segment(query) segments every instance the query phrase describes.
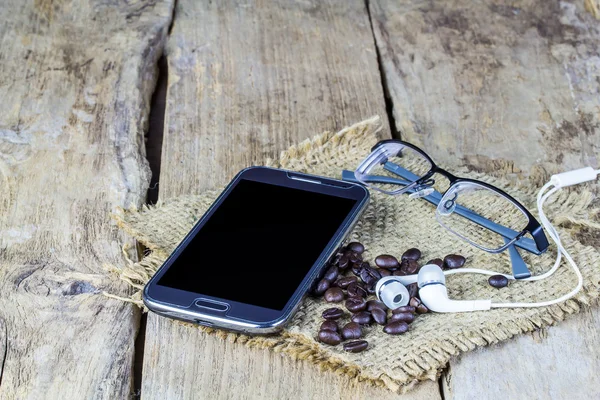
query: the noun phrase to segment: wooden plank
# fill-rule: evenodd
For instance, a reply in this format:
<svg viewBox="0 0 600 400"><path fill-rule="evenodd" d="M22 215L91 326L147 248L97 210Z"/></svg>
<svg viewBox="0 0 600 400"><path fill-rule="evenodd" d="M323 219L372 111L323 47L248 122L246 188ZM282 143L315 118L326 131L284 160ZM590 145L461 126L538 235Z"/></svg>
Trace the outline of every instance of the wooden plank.
<svg viewBox="0 0 600 400"><path fill-rule="evenodd" d="M173 399L307 399L398 399L440 399L438 383L430 381L422 383L406 395L400 396L384 388L379 388L342 377L328 371L321 371L314 365L305 361L293 361L287 356L267 350L250 349L240 344L232 343L199 333L196 328L179 324L157 316L149 315L146 348L144 359L142 398Z"/></svg>
<svg viewBox="0 0 600 400"><path fill-rule="evenodd" d="M336 130L376 114L386 115L374 45L364 3L358 0L346 2L336 0L291 2L243 1L215 2L211 4L182 0L177 7L174 27L168 43L169 83L159 196L163 199L182 194L194 193L226 183L240 168L263 162L299 140L327 130Z"/></svg>
<svg viewBox="0 0 600 400"><path fill-rule="evenodd" d="M404 138L425 148L436 160L446 165L468 165L480 171L496 171L500 169L528 172L533 165L540 164L548 171L599 164L600 139L599 118L600 101L598 76L600 69L600 43L596 20L584 10L580 1L551 2L526 0L511 2L509 6L501 2L467 0L425 3L415 0L372 0L371 7L375 34L393 106L395 121Z"/></svg>
<svg viewBox="0 0 600 400"><path fill-rule="evenodd" d="M144 157L143 130L154 79L154 64L162 49L171 14L172 2L162 1L146 4L100 0L92 2L5 0L0 8L0 169L1 176L0 208L0 397L4 399L46 398L126 398L131 394L134 344L140 316L135 307L101 296L103 290L126 294L126 286L107 276L104 264L123 265L122 245L132 240L117 231L108 214L116 208L142 204L149 178Z"/></svg>
<svg viewBox="0 0 600 400"><path fill-rule="evenodd" d="M516 399L600 399L600 384L598 384L598 375L600 371L600 313L597 308L592 311L588 310L554 327L520 337L506 343L472 352L452 362L450 367L443 379L445 398L464 399L486 398L493 399L505 398Z"/></svg>
<svg viewBox="0 0 600 400"><path fill-rule="evenodd" d="M599 110L600 105L598 73L600 66L597 22L584 12L580 2L517 1L508 6L496 2L464 1L423 3L415 1L372 0L370 6L376 41L382 58L385 78L393 103L395 121L405 139L423 146L436 159L447 165L465 164L480 171L528 173L533 165L540 164L546 172L562 171L587 165L597 166L600 147ZM466 354L452 363L442 382L447 398L598 398L600 383L596 377L600 371L600 337L598 333L600 311L595 307L545 331L522 337L493 348Z"/></svg>
<svg viewBox="0 0 600 400"><path fill-rule="evenodd" d="M168 44L169 82L166 122L160 181L160 195L163 199L225 184L238 170L249 165L262 163L290 145L325 130L335 130L375 114L385 115L385 108L369 21L363 1L255 1L221 4L179 0L177 6L175 22ZM294 362L287 357L268 351L246 348L242 345L228 343L150 313L147 324L142 391L143 398L225 398L266 399L347 397L351 398L396 397L388 390L358 385L330 372L320 372L312 363ZM433 382L422 386L415 397L440 398L437 384Z"/></svg>

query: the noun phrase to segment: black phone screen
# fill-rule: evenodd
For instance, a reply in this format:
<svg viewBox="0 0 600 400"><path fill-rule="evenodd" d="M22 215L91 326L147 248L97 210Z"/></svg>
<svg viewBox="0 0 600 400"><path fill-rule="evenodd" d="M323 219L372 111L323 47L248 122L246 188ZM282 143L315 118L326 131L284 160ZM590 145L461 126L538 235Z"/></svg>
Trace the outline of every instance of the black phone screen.
<svg viewBox="0 0 600 400"><path fill-rule="evenodd" d="M158 285L169 287L280 311L284 308L295 291L355 205L357 200L243 179L235 186L160 279Z"/></svg>

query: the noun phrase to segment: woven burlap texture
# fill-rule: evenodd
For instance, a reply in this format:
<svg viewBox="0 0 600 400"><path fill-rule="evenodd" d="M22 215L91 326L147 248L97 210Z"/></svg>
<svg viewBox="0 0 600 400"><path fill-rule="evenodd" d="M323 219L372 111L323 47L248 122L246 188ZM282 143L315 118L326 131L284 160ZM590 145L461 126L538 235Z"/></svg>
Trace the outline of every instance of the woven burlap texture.
<svg viewBox="0 0 600 400"><path fill-rule="evenodd" d="M321 299L306 298L291 322L281 335L266 337L253 337L200 327L206 334L215 334L225 339L288 354L293 358L309 360L323 368L399 392L406 391L422 380L435 379L453 356L553 324L578 311L582 305L590 305L598 297L600 284L600 255L593 247L584 245L575 239L582 230L587 234L599 228L598 210L592 207L593 194L583 189L562 192L547 203L546 212L556 223L565 245L572 253L584 276L584 288L575 299L551 307L522 309L499 309L491 311L454 314L426 314L418 317L405 335L387 336L378 325L367 329L365 338L369 343L369 349L363 353L353 354L344 352L341 345L335 347L324 345L315 340L323 310L332 306ZM436 221L433 206L422 200L412 200L405 196L388 196L373 192L370 205L350 237L366 246L364 258L372 263L375 256L384 253L399 256L408 248L417 247L423 251L422 261L455 253L463 254L467 259L467 266L511 273L507 254L496 255L477 250L444 230ZM130 300L142 306L139 291L221 191L216 189L197 196L181 197L138 210L121 211L114 216L120 226L150 250L139 263L132 263L115 271L135 289ZM284 151L278 160L270 160L267 165L339 179L342 169L354 169L377 141L383 126L378 116L336 133L326 133L305 141ZM570 291L577 283L576 276L565 262L551 278L537 282L516 282L500 290L490 287L482 275L452 275L446 280L450 296L456 299L492 299L498 302L533 302L556 298ZM492 176L460 169L452 169L458 175L483 180L509 192L535 212L535 195L544 176L532 174L535 178L520 179ZM556 254L553 247L543 256L524 256L534 274L547 270L553 264ZM197 256L201 266L202 255Z"/></svg>

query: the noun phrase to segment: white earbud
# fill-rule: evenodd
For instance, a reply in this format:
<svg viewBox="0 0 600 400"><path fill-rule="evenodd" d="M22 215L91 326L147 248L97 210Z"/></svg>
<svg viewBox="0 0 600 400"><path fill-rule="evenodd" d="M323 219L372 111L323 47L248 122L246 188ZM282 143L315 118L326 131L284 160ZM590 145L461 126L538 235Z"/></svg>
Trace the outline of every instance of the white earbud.
<svg viewBox="0 0 600 400"><path fill-rule="evenodd" d="M413 283L417 283L418 275L409 275L407 276L390 276L382 278L377 282L375 290L377 298L385 304L388 308L393 309L407 305L410 299L409 293L406 287L407 286Z"/></svg>
<svg viewBox="0 0 600 400"><path fill-rule="evenodd" d="M402 279L397 279L404 277L392 276L381 278L377 283L375 291L378 298L381 301L390 309L395 309L407 305L410 299L409 293L406 287L407 283L403 283Z"/></svg>
<svg viewBox="0 0 600 400"><path fill-rule="evenodd" d="M452 300L448 298L447 289L445 285L445 276L442 270L436 265L430 264L422 267L417 275L401 276L391 276L380 279L376 286L376 294L379 300L383 302L389 309L395 309L402 306L407 305L410 299L406 285L417 282L419 287L419 296L424 305L432 311L441 313L450 312L462 312L484 310L489 310L491 307L491 300Z"/></svg>
<svg viewBox="0 0 600 400"><path fill-rule="evenodd" d="M467 312L472 311L487 310L491 309L491 300L453 300L448 298L447 289L445 285L445 275L439 266L432 264L422 267L419 271L418 276L419 296L423 304L432 311L441 313L452 312Z"/></svg>

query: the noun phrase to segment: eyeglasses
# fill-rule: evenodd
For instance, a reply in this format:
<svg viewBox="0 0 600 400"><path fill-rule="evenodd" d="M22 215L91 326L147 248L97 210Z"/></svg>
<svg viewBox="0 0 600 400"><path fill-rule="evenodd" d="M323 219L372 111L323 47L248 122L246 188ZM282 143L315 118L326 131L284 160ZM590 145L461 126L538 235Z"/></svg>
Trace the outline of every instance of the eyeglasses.
<svg viewBox="0 0 600 400"><path fill-rule="evenodd" d="M479 249L492 253L499 253L509 248L515 251L514 245L538 255L547 250L549 244L540 224L525 207L507 193L491 185L481 181L457 177L436 165L428 155L416 146L400 140L383 140L373 147L370 155L363 160L355 171L344 171L342 179L355 180L379 192L391 195L406 193L412 198L422 198L437 206L436 211L436 219L443 227ZM433 178L437 173L446 179L437 182ZM528 233L533 239L526 237Z"/></svg>

